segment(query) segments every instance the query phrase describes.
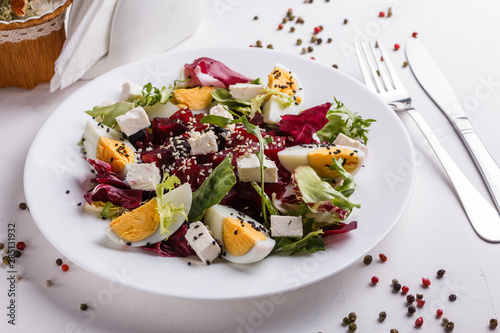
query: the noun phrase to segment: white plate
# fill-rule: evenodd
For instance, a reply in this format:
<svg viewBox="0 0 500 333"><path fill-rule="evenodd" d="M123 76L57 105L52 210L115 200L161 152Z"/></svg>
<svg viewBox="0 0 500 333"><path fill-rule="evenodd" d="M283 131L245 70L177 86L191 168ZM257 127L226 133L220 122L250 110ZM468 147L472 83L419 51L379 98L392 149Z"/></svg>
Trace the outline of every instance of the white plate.
<svg viewBox="0 0 500 333"><path fill-rule="evenodd" d="M24 186L31 213L42 233L60 252L79 266L100 277L116 281L141 290L158 294L197 299L232 299L261 296L295 289L315 282L337 273L359 259L383 239L397 223L409 201L413 187L415 170L411 163L413 152L412 144L399 118L374 94L357 81L343 73L307 59L262 49L203 49L162 54L118 68L90 82L71 96L55 110L39 131L31 147L27 158L24 177ZM356 177L358 187L352 198L354 202L361 203L362 208L354 211L349 220L358 220L358 230L328 238L326 251L314 254L292 256L274 255L254 265L238 265L219 260L210 266L194 265L188 266L186 261L197 262L197 258L163 258L138 249L124 248L109 241L103 231L106 223L85 212L77 204L84 201L83 196L87 189L91 175L78 146L88 116L83 112L104 101L117 101L123 82L130 81L140 84L151 82L156 86L167 85L177 79L182 66L201 56L210 57L221 61L234 70L253 78L266 76L278 62L295 71L304 86L305 93L304 104L308 107L339 99L351 110L367 118L376 118L369 135L371 151L364 168Z"/></svg>

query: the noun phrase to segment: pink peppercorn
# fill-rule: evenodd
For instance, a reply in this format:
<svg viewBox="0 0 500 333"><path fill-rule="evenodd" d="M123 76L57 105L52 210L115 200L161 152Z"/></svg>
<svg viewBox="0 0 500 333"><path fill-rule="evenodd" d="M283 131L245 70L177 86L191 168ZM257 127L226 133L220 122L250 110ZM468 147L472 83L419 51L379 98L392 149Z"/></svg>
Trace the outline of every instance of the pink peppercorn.
<svg viewBox="0 0 500 333"><path fill-rule="evenodd" d="M385 12L381 11L382 12L379 12L378 16L382 18L383 17L385 17Z"/></svg>
<svg viewBox="0 0 500 333"><path fill-rule="evenodd" d="M420 327L423 325L423 319L424 318L421 317L417 318L415 322L415 326Z"/></svg>
<svg viewBox="0 0 500 333"><path fill-rule="evenodd" d="M443 314L443 310L442 309L438 309L437 311L436 309L436 315L437 317L441 317Z"/></svg>
<svg viewBox="0 0 500 333"><path fill-rule="evenodd" d="M380 253L379 256L380 260L384 262L388 261L387 260L387 256L384 254Z"/></svg>
<svg viewBox="0 0 500 333"><path fill-rule="evenodd" d="M403 294L404 294L408 293L409 289L409 287L407 286L402 286L402 290L401 288Z"/></svg>
<svg viewBox="0 0 500 333"><path fill-rule="evenodd" d="M23 242L21 241L16 244L16 248L19 250L24 250L26 246L27 245Z"/></svg>
<svg viewBox="0 0 500 333"><path fill-rule="evenodd" d="M417 38L418 33L417 32L413 32L412 35L413 38Z"/></svg>
<svg viewBox="0 0 500 333"><path fill-rule="evenodd" d="M425 287L429 287L427 286L431 285L431 283L429 279L427 278L422 278L422 282Z"/></svg>
<svg viewBox="0 0 500 333"><path fill-rule="evenodd" d="M375 285L379 282L379 278L377 276L373 276L371 279L372 284Z"/></svg>
<svg viewBox="0 0 500 333"><path fill-rule="evenodd" d="M62 271L66 272L67 271L69 270L69 266L67 264L63 264L61 267Z"/></svg>
<svg viewBox="0 0 500 333"><path fill-rule="evenodd" d="M397 50L395 51L399 50L400 46L401 45L396 43L394 46L394 50Z"/></svg>

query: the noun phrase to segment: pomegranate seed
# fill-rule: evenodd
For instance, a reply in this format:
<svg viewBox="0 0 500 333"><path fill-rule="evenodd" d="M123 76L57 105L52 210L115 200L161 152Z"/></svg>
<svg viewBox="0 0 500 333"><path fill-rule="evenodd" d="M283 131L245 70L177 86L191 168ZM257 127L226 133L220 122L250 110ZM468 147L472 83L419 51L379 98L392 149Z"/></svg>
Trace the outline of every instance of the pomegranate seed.
<svg viewBox="0 0 500 333"><path fill-rule="evenodd" d="M394 46L394 50L397 50L395 51L399 50L400 46L400 45L396 43Z"/></svg>
<svg viewBox="0 0 500 333"><path fill-rule="evenodd" d="M422 282L425 287L429 287L427 286L431 285L431 283L429 279L427 278L422 278Z"/></svg>
<svg viewBox="0 0 500 333"><path fill-rule="evenodd" d="M16 244L16 248L19 250L24 250L26 246L27 245L23 242L21 241Z"/></svg>
<svg viewBox="0 0 500 333"><path fill-rule="evenodd" d="M314 28L314 33L316 34L322 31L321 27L318 26Z"/></svg>
<svg viewBox="0 0 500 333"><path fill-rule="evenodd" d="M61 267L62 271L66 272L67 271L69 270L69 266L67 264L63 264Z"/></svg>
<svg viewBox="0 0 500 333"><path fill-rule="evenodd" d="M412 35L413 38L417 38L418 33L417 32L413 32Z"/></svg>
<svg viewBox="0 0 500 333"><path fill-rule="evenodd" d="M278 30L282 30L283 29L283 25L281 24L278 25Z"/></svg>
<svg viewBox="0 0 500 333"><path fill-rule="evenodd" d="M380 11L378 16L381 17L385 17L385 12L381 11L381 13Z"/></svg>
<svg viewBox="0 0 500 333"><path fill-rule="evenodd" d="M384 254L380 253L379 256L380 260L384 262L388 261L387 260L387 256Z"/></svg>
<svg viewBox="0 0 500 333"><path fill-rule="evenodd" d="M438 309L437 311L436 309L436 315L437 317L441 317L443 314L443 310L442 309Z"/></svg>
<svg viewBox="0 0 500 333"><path fill-rule="evenodd" d="M423 307L425 303L425 300L421 299L417 299L417 304L419 307Z"/></svg>
<svg viewBox="0 0 500 333"><path fill-rule="evenodd" d="M423 319L424 318L421 317L417 318L415 322L415 326L420 327L423 325Z"/></svg>
<svg viewBox="0 0 500 333"><path fill-rule="evenodd" d="M408 293L409 289L409 287L407 286L402 286L402 290L401 288L403 294L404 294Z"/></svg>
<svg viewBox="0 0 500 333"><path fill-rule="evenodd" d="M379 278L377 276L373 276L371 279L372 284L375 285L379 282Z"/></svg>

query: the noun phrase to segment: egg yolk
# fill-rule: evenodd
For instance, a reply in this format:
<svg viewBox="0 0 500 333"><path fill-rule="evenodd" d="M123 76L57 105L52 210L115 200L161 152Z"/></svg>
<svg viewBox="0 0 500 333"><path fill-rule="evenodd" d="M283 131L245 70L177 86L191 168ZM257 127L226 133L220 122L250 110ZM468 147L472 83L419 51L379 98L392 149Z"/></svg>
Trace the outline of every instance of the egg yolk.
<svg viewBox="0 0 500 333"><path fill-rule="evenodd" d="M211 94L214 89L216 88L208 86L200 86L198 87L174 90L172 102L180 107L186 107L193 111L201 110L207 108L212 102L213 98Z"/></svg>
<svg viewBox="0 0 500 333"><path fill-rule="evenodd" d="M289 95L292 96L296 94L299 88L298 83L296 79L291 72L279 67L275 67L272 72L268 76L268 87L271 89L276 90ZM295 102L300 103L301 102L301 98L297 97Z"/></svg>
<svg viewBox="0 0 500 333"><path fill-rule="evenodd" d="M249 252L254 245L260 241L266 240L266 236L261 232L253 228L249 223L230 217L226 217L223 222L223 240L227 252L234 256L241 256Z"/></svg>
<svg viewBox="0 0 500 333"><path fill-rule="evenodd" d="M351 172L356 169L359 163L358 154L354 151L349 149L338 147L325 147L323 148L315 149L307 154L308 160L309 165L313 168L320 177L329 177L333 178L339 176L336 170L332 170L328 167L332 165L332 158L338 159L342 158L344 162L343 163L343 167L347 172Z"/></svg>
<svg viewBox="0 0 500 333"><path fill-rule="evenodd" d="M151 199L149 202L133 210L123 214L111 222L109 225L112 231L123 240L127 242L135 242L143 240L155 233L159 226L160 222L160 217L158 211L157 199Z"/></svg>
<svg viewBox="0 0 500 333"><path fill-rule="evenodd" d="M99 160L109 163L113 167L113 171L119 173L126 165L134 162L134 153L131 148L121 141L101 136L97 144L96 157Z"/></svg>

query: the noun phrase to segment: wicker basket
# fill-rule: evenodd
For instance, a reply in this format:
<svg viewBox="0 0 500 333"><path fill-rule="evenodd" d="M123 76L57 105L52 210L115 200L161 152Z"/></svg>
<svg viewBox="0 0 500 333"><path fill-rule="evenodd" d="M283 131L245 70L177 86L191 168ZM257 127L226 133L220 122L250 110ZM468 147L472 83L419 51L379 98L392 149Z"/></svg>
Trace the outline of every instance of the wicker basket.
<svg viewBox="0 0 500 333"><path fill-rule="evenodd" d="M68 0L60 7L53 12L45 15L39 18L19 23L12 23L8 24L0 23L0 88L13 86L28 89L34 88L37 84L49 82L54 74L54 64L60 53L65 40L64 20L67 7L71 4L72 0Z"/></svg>

